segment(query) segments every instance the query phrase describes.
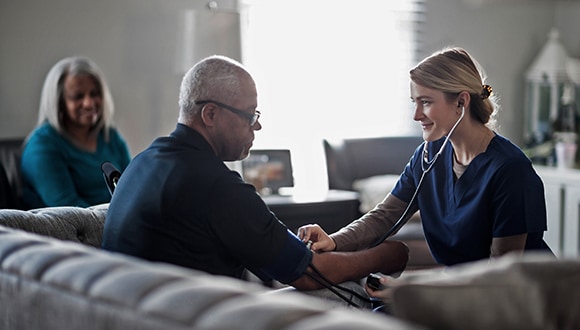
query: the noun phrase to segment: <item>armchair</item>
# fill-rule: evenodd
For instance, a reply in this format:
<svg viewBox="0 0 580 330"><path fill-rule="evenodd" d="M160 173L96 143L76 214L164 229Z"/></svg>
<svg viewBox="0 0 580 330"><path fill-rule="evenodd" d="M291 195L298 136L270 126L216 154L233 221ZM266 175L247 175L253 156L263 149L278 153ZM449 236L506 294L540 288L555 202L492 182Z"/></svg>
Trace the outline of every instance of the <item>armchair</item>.
<svg viewBox="0 0 580 330"><path fill-rule="evenodd" d="M22 197L22 184L20 172L20 161L24 139L25 138L12 138L0 140L0 209L2 208L23 209Z"/></svg>

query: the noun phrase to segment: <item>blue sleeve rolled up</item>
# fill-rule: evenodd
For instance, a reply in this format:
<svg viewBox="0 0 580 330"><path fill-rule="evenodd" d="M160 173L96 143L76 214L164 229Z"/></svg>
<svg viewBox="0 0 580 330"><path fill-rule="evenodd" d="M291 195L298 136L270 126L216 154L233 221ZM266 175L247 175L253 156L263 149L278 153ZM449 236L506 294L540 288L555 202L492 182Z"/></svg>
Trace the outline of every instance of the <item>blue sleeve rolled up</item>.
<svg viewBox="0 0 580 330"><path fill-rule="evenodd" d="M282 283L287 284L296 280L301 277L308 267L312 260L312 253L300 239L294 234L288 230L287 231L286 240L281 250L271 263L260 268L258 271L263 274Z"/></svg>

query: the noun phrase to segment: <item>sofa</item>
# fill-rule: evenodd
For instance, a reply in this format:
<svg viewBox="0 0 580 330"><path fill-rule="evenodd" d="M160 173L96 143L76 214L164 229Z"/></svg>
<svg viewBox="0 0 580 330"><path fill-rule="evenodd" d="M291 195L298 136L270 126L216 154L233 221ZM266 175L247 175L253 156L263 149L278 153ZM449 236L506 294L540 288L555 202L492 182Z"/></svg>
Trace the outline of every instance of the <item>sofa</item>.
<svg viewBox="0 0 580 330"><path fill-rule="evenodd" d="M250 329L425 329L417 325L378 313L346 307L338 307L325 300L297 292L275 291L260 284L201 272L167 264L149 262L99 249L108 204L88 208L68 207L52 207L27 211L10 209L0 209L0 328L5 330L18 329Z"/></svg>
<svg viewBox="0 0 580 330"><path fill-rule="evenodd" d="M392 286L391 298L385 301L392 315L339 306L303 293L270 289L260 284L206 273L167 264L150 262L101 250L99 246L108 204L86 208L56 207L25 211L5 209L0 210L0 329L48 329L207 329L276 329L297 330L320 329L527 329L535 330L580 329L580 259L559 260L545 255L510 255L491 261L482 261L453 267L404 271L398 280L405 283Z"/></svg>
<svg viewBox="0 0 580 330"><path fill-rule="evenodd" d="M323 144L328 180L328 189L346 190L358 192L360 205L360 216L370 210L390 192L416 148L424 141L421 136L391 136L389 137L355 138L345 139L324 139ZM437 263L433 259L424 237L419 211L391 238L404 241L410 248L408 268L416 269L437 267Z"/></svg>

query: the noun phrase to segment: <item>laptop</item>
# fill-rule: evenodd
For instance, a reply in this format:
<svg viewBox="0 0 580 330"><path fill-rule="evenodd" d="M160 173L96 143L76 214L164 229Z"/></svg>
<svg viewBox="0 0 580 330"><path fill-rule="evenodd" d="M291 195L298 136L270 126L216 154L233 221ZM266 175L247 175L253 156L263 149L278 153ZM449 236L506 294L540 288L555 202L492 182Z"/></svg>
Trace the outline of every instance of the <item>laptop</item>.
<svg viewBox="0 0 580 330"><path fill-rule="evenodd" d="M249 156L242 161L242 175L245 181L253 185L261 195L276 195L285 194L290 189L283 189L294 187L294 182L290 150L286 149L252 149Z"/></svg>

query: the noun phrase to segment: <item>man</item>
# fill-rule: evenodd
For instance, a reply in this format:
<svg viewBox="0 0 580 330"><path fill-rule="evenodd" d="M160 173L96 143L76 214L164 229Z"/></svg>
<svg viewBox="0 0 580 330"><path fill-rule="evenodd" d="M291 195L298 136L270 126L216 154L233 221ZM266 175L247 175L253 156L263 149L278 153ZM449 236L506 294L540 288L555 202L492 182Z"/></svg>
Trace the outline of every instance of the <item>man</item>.
<svg viewBox="0 0 580 330"><path fill-rule="evenodd" d="M181 85L179 100L180 112L176 129L167 137L159 137L145 150L133 159L120 178L108 210L103 239L103 248L154 261L162 261L217 274L240 278L246 268L264 280L276 280L303 290L322 288L320 283L312 279L314 267L334 283L360 279L372 272L392 273L400 271L405 267L408 257L407 249L401 241L384 243L375 248L357 252L331 252L316 254L311 251L276 218L250 184L245 183L237 172L229 170L223 162L241 160L248 156L254 137L254 132L261 129L257 107L257 91L253 78L240 63L222 56L211 56L199 62L186 73Z"/></svg>

